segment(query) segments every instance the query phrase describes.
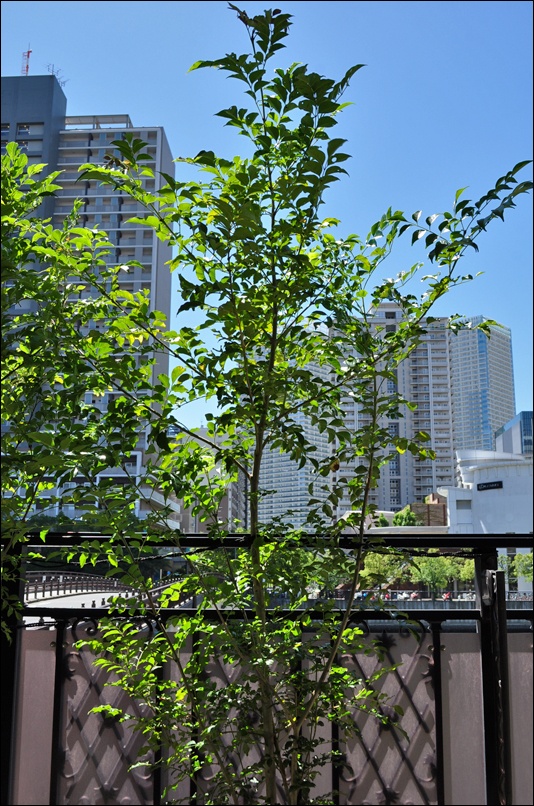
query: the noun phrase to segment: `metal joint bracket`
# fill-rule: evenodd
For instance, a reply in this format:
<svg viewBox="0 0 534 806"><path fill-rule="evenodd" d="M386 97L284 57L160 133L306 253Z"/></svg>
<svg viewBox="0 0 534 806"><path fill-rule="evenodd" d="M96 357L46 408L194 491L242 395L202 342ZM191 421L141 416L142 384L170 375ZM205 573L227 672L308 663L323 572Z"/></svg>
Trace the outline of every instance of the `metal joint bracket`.
<svg viewBox="0 0 534 806"><path fill-rule="evenodd" d="M491 606L495 600L496 590L496 572L492 570L486 570L481 579L481 598L483 603L487 606Z"/></svg>

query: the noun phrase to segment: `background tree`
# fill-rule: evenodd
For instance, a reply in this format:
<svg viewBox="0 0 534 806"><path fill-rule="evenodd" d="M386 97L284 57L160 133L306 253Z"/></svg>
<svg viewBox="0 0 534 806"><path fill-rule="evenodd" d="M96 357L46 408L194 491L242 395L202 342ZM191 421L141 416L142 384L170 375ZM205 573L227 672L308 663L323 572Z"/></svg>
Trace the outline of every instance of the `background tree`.
<svg viewBox="0 0 534 806"><path fill-rule="evenodd" d="M370 551L365 554L364 564L361 573L362 583L364 587L374 587L378 585L383 588L388 587L394 587L408 577L408 569L410 562L409 558L405 555L399 554L399 551L387 551L384 549L381 553Z"/></svg>
<svg viewBox="0 0 534 806"><path fill-rule="evenodd" d="M432 601L434 601L439 590L448 586L451 580L455 578L457 571L457 566L453 557L447 556L439 555L438 550L428 552L436 556L421 557L417 557L410 568L409 575L412 581L417 584L421 583L427 587L431 595Z"/></svg>
<svg viewBox="0 0 534 806"><path fill-rule="evenodd" d="M393 525L398 526L421 526L422 522L417 516L410 508L408 505L398 512L393 516Z"/></svg>
<svg viewBox="0 0 534 806"><path fill-rule="evenodd" d="M499 554L498 559L498 566L500 570L504 571L505 577L509 587L512 590L517 590L517 579L514 567L514 557L507 554Z"/></svg>
<svg viewBox="0 0 534 806"><path fill-rule="evenodd" d="M465 583L471 583L471 588L474 583L475 573L474 560L469 558L455 559L456 567L456 576L455 578Z"/></svg>
<svg viewBox="0 0 534 806"><path fill-rule="evenodd" d="M517 552L514 558L514 570L516 578L522 578L531 583L533 578L533 553L531 552L521 553L523 552Z"/></svg>
<svg viewBox="0 0 534 806"><path fill-rule="evenodd" d="M422 218L389 209L366 236L335 237L336 219L319 217L325 190L344 173L344 141L329 135L343 106L342 95L361 65L355 65L337 82L299 65L269 70L290 26L290 17L277 10L253 17L231 5L245 27L251 49L193 66L217 68L245 85L246 106L223 109L217 114L249 141L251 157L226 160L206 151L177 161L185 168L199 168L200 179L185 182L163 175L154 194L143 190L141 177L151 175L143 143L128 136L112 144L116 153L105 166L83 165L81 179L105 183L142 203L147 211L141 221L177 250L170 267L177 272L182 302L176 330L169 331L159 312L150 312L147 295L125 292L104 259L109 244L103 234L78 227L76 208L60 232L31 214L43 193L53 192L52 180L32 179L40 173L11 145L6 154L5 254L9 272L3 303L6 322L6 434L5 492L8 561L17 554L36 497L53 486L61 500L84 506L83 524L98 526L107 536L68 551L67 561L95 565L105 553L112 569L144 593L144 603L120 600L91 647L103 653L97 662L117 675L117 684L153 709L138 721L150 744L167 746L165 757L177 778L190 776L207 763L216 766L207 802L310 803L316 772L332 758L317 732L321 721L336 721L342 736L354 731L359 708L386 722L381 693L337 661L340 655L364 650L363 634L349 623L364 558L370 494L390 456L408 451L422 458L432 457L424 431L409 439L392 436L380 423L415 405L386 390L396 368L420 341L434 301L470 277L458 273L460 258L529 184L514 177L526 163L520 163L475 203L456 195L453 211ZM265 523L259 517L262 465L266 450L283 450L298 467L310 463L316 479L309 489L309 512L303 528L295 528L290 515ZM202 519L217 551L188 552L183 536L167 527L165 507L138 525L130 517L134 503L152 488L181 501ZM378 272L399 237L410 230L413 244L423 239L435 269L420 300L404 288L421 263L383 281ZM144 557L155 552L163 534L174 541L174 552L188 562L189 573L156 602L140 569ZM220 518L222 497L240 472L247 479L248 547L224 550L229 525ZM124 486L98 477L104 468L121 466L136 447L140 427L149 434L142 480ZM312 617L306 603L310 586L324 587L333 577L348 580L346 610L337 613L329 598ZM202 396L217 403L204 437L180 424L180 407ZM386 299L398 303L404 316L395 334L372 328L373 309ZM356 395L369 423L355 432L344 427L342 401L347 392ZM193 595L199 603L194 616L165 620L160 609ZM228 687L218 689L208 673L214 657L239 670ZM178 363L170 376L150 382L155 351L167 351ZM300 414L326 436L329 457L317 458ZM104 414L84 401L88 390L97 395L114 391L114 402ZM125 615L134 609L157 628L149 641ZM340 532L353 526L355 544L347 553L337 546ZM336 506L347 494L353 514L336 523ZM161 681L159 670L171 661L179 667L178 679ZM333 476L343 462L355 466L353 478ZM287 594L283 607L271 606L277 590ZM35 303L31 314L15 310L22 300ZM181 651L195 635L194 649L186 662ZM74 492L63 489L73 479L80 482ZM251 760L250 750L257 745L260 761ZM419 559L439 564L448 558Z"/></svg>
<svg viewBox="0 0 534 806"><path fill-rule="evenodd" d="M521 577L528 582L532 582L532 552L527 553L517 552L513 556L508 554L499 554L498 561L499 568L505 572L505 576L511 590L517 590L519 577Z"/></svg>
<svg viewBox="0 0 534 806"><path fill-rule="evenodd" d="M388 520L386 516L382 513L379 513L378 517L375 521L375 523L376 527L381 528L387 527L390 525Z"/></svg>

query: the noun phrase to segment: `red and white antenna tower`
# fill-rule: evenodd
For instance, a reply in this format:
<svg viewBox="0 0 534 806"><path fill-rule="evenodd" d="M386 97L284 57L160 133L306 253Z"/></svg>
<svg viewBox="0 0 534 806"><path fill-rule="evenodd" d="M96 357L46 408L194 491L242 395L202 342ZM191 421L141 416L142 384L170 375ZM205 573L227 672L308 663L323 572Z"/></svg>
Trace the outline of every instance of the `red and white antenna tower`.
<svg viewBox="0 0 534 806"><path fill-rule="evenodd" d="M22 54L22 62L21 75L27 76L29 72L29 64L30 56L32 52L28 44L28 50Z"/></svg>

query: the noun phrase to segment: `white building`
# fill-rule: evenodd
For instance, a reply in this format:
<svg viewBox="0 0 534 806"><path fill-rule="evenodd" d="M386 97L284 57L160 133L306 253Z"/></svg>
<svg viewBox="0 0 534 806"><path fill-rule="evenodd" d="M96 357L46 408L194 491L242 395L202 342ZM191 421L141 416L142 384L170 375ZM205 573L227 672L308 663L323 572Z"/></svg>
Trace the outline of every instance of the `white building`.
<svg viewBox="0 0 534 806"><path fill-rule="evenodd" d="M495 437L497 451L521 454L533 454L533 411L522 411L496 431Z"/></svg>
<svg viewBox="0 0 534 806"><path fill-rule="evenodd" d="M447 498L449 534L497 535L533 533L533 457L490 451L466 450L457 452L458 468L460 480L459 486L438 488L438 492Z"/></svg>

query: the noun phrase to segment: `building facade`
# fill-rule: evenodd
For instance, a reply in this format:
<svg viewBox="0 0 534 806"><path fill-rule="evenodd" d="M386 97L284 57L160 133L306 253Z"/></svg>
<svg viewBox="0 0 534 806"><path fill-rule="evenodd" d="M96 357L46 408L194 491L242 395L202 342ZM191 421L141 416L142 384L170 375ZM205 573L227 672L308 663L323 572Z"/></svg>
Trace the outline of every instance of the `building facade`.
<svg viewBox="0 0 534 806"><path fill-rule="evenodd" d="M439 488L438 492L447 498L449 534L533 534L533 457L492 451L465 450L457 452L459 482L456 486Z"/></svg>
<svg viewBox="0 0 534 806"><path fill-rule="evenodd" d="M140 264L119 275L119 282L124 291L135 292L148 289L151 309L170 315L171 275L167 263L171 258L171 247L159 240L150 228L129 222L130 218L143 213L144 209L128 196L107 186L99 186L95 180L79 182L79 166L86 163L104 164L106 155L119 156L111 143L129 134L147 143L146 150L153 159L145 164L154 171L174 175L174 165L164 129L158 126L134 127L128 115L104 115L70 116L66 114L67 100L55 75L2 77L2 101L1 106L2 150L9 141L16 141L28 157L29 163L46 163L48 172L61 171L58 181L62 188L45 202L39 212L45 217L51 217L54 227L59 228L72 209L75 199L82 199L80 226L99 229L107 233L113 246L106 260L108 265L126 265L135 260ZM139 478L146 448L146 433L140 432L138 450L128 457L127 468L111 468L101 475L121 480L128 471L130 477ZM88 391L85 402L106 409L114 393L110 392L103 397L95 397ZM160 354L153 370L154 379L161 373L168 373L168 358ZM147 501L139 501L136 513L140 517L152 507ZM144 187L150 191L155 189L155 178L142 177ZM57 515L57 506L48 509L45 501L41 501L40 508L49 515ZM74 519L79 513L71 506L63 510L63 516Z"/></svg>
<svg viewBox="0 0 534 806"><path fill-rule="evenodd" d="M491 325L491 339L477 329L465 328L456 333L449 329L449 318L437 318L424 324L426 332L411 353L397 368L394 379L384 379L386 393L397 394L418 405L414 412L404 407L399 418L382 417L379 425L389 430L391 435L411 440L419 430L428 433L430 440L424 445L435 450L436 460L415 458L409 451L396 455L382 467L377 488L372 491L369 502L381 510L396 512L408 504L423 504L427 496L441 488L457 484L455 451L493 446L494 426L514 413L513 371L510 329ZM267 454L262 480L264 489L277 490L261 502L262 519L280 516L284 509L305 507L307 486L313 480L309 471L297 469L284 454ZM396 331L401 321L402 311L396 303L384 302L375 309L371 325L385 333ZM356 396L347 394L343 402L345 421L348 428L358 431L369 423L369 414L363 411ZM355 466L342 464L332 478L351 476ZM348 498L339 503L336 515L340 517L352 507ZM483 317L474 317L471 321L474 326L482 321ZM316 433L311 439L321 445L321 437Z"/></svg>
<svg viewBox="0 0 534 806"><path fill-rule="evenodd" d="M3 153L8 142L17 142L22 150L26 152L29 164L46 163L50 172L58 169L59 144L60 134L65 124L67 99L55 75L42 75L44 76L1 77L1 144ZM52 196L43 202L42 213L44 217L51 217L56 201Z"/></svg>
<svg viewBox="0 0 534 806"><path fill-rule="evenodd" d="M399 420L383 418L380 424L394 435L410 439L420 430L429 433L430 441L424 445L435 450L436 460L418 459L407 451L395 457L382 467L378 487L373 491L370 501L380 510L398 511L408 504L422 504L427 496L442 486L453 486L456 482L455 451L469 449L493 450L494 446L494 433L503 417L511 418L515 410L511 333L507 327L490 325L491 337L474 328L463 328L457 333L450 329L448 317L424 323L426 331L420 342L396 370L396 381L387 380L387 392L398 393L405 399L418 405L415 411L405 410ZM403 313L395 303L387 302L377 306L372 320L374 328L381 327L386 333L397 328ZM357 430L368 423L368 415L362 413L356 397L346 396L344 403L347 425ZM478 316L470 320L474 326L483 321L484 317ZM348 500L340 504L339 515L346 511ZM352 468L342 467L340 473L350 473Z"/></svg>
<svg viewBox="0 0 534 806"><path fill-rule="evenodd" d="M495 450L495 432L515 415L515 399L511 332L509 328L498 325L491 325L489 339L482 331L470 328L462 328L457 333L449 332L450 372L454 446L455 450ZM477 316L470 320L473 326L481 323L485 317Z"/></svg>
<svg viewBox="0 0 534 806"><path fill-rule="evenodd" d="M525 455L533 453L533 411L522 411L495 432L496 450L498 451Z"/></svg>
<svg viewBox="0 0 534 806"><path fill-rule="evenodd" d="M323 489L328 482L324 477L316 475L310 462L306 462L301 468L289 455L278 450L265 450L263 457L260 479L260 487L263 492L258 504L259 522L268 523L278 518L285 523L290 523L296 527L302 526L310 510L309 501L311 497L323 502L327 499L328 492ZM294 422L301 427L305 438L315 449L313 458L320 462L328 457L332 449L328 442L326 434L319 431L318 427L312 424L309 417L298 411L293 418ZM316 376L326 378L329 372L323 367L313 364L313 371ZM311 484L313 488L313 497L309 492Z"/></svg>
<svg viewBox="0 0 534 806"><path fill-rule="evenodd" d="M417 410L403 409L398 419L382 417L379 425L389 430L392 435L410 439L419 431L429 433L430 441L424 444L435 451L437 460L415 458L409 451L397 455L382 467L377 488L371 492L370 502L380 510L399 512L407 503L422 502L440 485L454 482L454 463L452 417L448 320L440 318L426 324L426 332L417 346L396 370L396 380L386 380L385 393L398 393L405 399L417 404ZM386 302L376 307L371 326L383 328L385 333L395 331L401 321L402 311L396 303ZM369 415L362 411L356 396L347 395L343 401L347 427L358 430L369 423ZM351 506L347 499L338 506L338 517ZM342 465L338 475L350 475L354 468Z"/></svg>

